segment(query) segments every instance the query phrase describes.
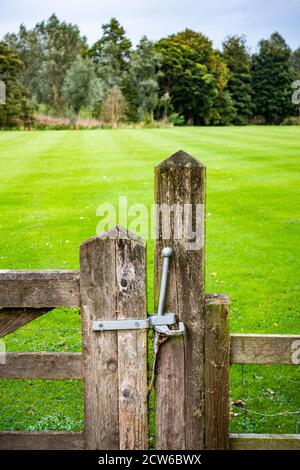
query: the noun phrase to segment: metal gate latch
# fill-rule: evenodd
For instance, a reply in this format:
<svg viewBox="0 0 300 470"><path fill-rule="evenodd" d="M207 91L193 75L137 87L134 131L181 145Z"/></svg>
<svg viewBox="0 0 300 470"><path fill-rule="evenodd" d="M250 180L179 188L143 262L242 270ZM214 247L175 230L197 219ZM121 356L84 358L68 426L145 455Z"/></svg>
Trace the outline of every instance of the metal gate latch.
<svg viewBox="0 0 300 470"><path fill-rule="evenodd" d="M132 319L99 321L97 320L92 323L93 331L129 330L140 329L146 329L153 326L156 332L169 336L176 336L183 335L185 330L183 322L178 322L178 329L170 329L168 325L175 325L177 321L174 313L163 313L165 301L169 267L169 261L173 252L172 248L167 247L162 250L163 264L160 291L157 314L149 315L147 319Z"/></svg>
<svg viewBox="0 0 300 470"><path fill-rule="evenodd" d="M172 257L173 249L168 247L164 247L162 251L163 262L161 280L160 291L157 314L149 317L150 319L150 324L154 325L154 330L158 333L163 334L167 336L179 336L184 334L185 329L183 321L178 323L178 329L170 329L168 325L176 324L176 315L173 313L164 313L164 309L168 277L170 257ZM167 320L171 320L170 322Z"/></svg>

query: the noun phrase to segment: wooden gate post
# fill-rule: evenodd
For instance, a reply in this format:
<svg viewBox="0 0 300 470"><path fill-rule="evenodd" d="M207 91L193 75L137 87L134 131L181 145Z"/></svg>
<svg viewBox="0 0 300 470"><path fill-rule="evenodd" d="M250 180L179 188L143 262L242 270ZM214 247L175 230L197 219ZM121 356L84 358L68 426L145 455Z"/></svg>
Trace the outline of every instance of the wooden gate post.
<svg viewBox="0 0 300 470"><path fill-rule="evenodd" d="M229 401L229 367L230 345L229 320L229 300L227 295L223 294L208 294L205 298L205 316L206 320L205 339L205 448L211 450L227 450L229 447L229 414L230 410Z"/></svg>
<svg viewBox="0 0 300 470"><path fill-rule="evenodd" d="M147 449L148 442L147 433L148 429L147 420L147 330L92 331L92 322L96 320L147 319L146 284L146 267L145 246L142 241L119 226L82 244L80 250L80 284L83 348L83 362L85 417L85 427L84 432L86 449L110 450L119 449Z"/></svg>
<svg viewBox="0 0 300 470"><path fill-rule="evenodd" d="M156 303L158 298L161 268L161 250L165 245L175 248L170 263L170 271L166 302L166 311L175 312L179 320L184 322L186 331L184 336L171 338L161 346L158 362L156 384L156 449L204 449L204 331L205 327L204 308L204 210L197 226L196 213L197 207L203 208L205 201L205 166L183 151L179 151L156 167L155 174L155 202L159 205L165 204L171 209L174 204L183 209L183 213L178 212L174 218L176 223L184 221L186 216L192 213L193 227L202 241L198 247L191 248L187 234L178 239L178 225L171 224L169 236L167 232L166 217L157 217L155 280Z"/></svg>

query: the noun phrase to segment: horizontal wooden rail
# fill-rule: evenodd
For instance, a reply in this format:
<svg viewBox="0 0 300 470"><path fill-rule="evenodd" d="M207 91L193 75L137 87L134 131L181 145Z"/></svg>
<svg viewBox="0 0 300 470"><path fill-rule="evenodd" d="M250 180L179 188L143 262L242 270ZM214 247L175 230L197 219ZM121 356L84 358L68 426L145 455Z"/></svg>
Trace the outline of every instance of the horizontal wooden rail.
<svg viewBox="0 0 300 470"><path fill-rule="evenodd" d="M82 450L84 447L84 433L60 432L2 432L0 435L0 450L26 450L30 449L37 450ZM230 450L300 450L300 434L230 434Z"/></svg>
<svg viewBox="0 0 300 470"><path fill-rule="evenodd" d="M231 363L240 364L286 364L295 365L300 364L300 335L260 334L231 334L231 350L230 359Z"/></svg>
<svg viewBox="0 0 300 470"><path fill-rule="evenodd" d="M82 379L82 363L81 353L27 353L6 353L6 364L0 364L0 378L33 379L55 379L59 380L74 379Z"/></svg>
<svg viewBox="0 0 300 470"><path fill-rule="evenodd" d="M230 434L230 438L229 441L231 450L300 450L300 434Z"/></svg>
<svg viewBox="0 0 300 470"><path fill-rule="evenodd" d="M83 433L61 432L2 432L0 435L0 450L82 450L84 447L84 438Z"/></svg>
<svg viewBox="0 0 300 470"><path fill-rule="evenodd" d="M62 306L69 307L74 307L79 306L79 272L75 270L29 271L16 270L18 271L2 270L0 273L0 307L20 307L27 308L58 307Z"/></svg>
<svg viewBox="0 0 300 470"><path fill-rule="evenodd" d="M6 355L6 364L0 365L0 378L41 379L82 379L82 374L81 353L37 353L33 352L23 353L12 353L8 352ZM245 335L233 334L231 337L231 363L248 364L298 364L292 359L295 352L294 344L300 344L300 335ZM297 353L294 359L298 358Z"/></svg>

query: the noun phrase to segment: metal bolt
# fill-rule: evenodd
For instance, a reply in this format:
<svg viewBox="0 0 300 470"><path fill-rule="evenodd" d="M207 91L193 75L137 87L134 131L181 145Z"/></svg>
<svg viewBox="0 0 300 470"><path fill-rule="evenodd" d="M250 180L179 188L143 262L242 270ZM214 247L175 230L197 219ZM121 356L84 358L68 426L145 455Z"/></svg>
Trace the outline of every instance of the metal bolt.
<svg viewBox="0 0 300 470"><path fill-rule="evenodd" d="M163 262L161 278L161 282L159 299L158 306L157 316L162 316L164 312L164 308L166 293L167 284L168 278L169 264L170 258L173 252L173 249L169 247L165 247L162 251Z"/></svg>
<svg viewBox="0 0 300 470"><path fill-rule="evenodd" d="M173 249L169 247L165 247L164 249L163 247L162 253L162 257L166 258L170 258L173 253Z"/></svg>

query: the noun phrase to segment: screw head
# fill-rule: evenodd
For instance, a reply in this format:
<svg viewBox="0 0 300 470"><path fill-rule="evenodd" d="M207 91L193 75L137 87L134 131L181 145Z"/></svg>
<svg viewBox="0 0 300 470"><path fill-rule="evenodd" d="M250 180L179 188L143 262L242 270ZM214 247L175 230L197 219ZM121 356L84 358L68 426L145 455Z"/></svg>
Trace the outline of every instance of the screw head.
<svg viewBox="0 0 300 470"><path fill-rule="evenodd" d="M163 248L162 252L162 256L167 258L171 257L172 253L173 253L173 249L170 247L167 247Z"/></svg>

